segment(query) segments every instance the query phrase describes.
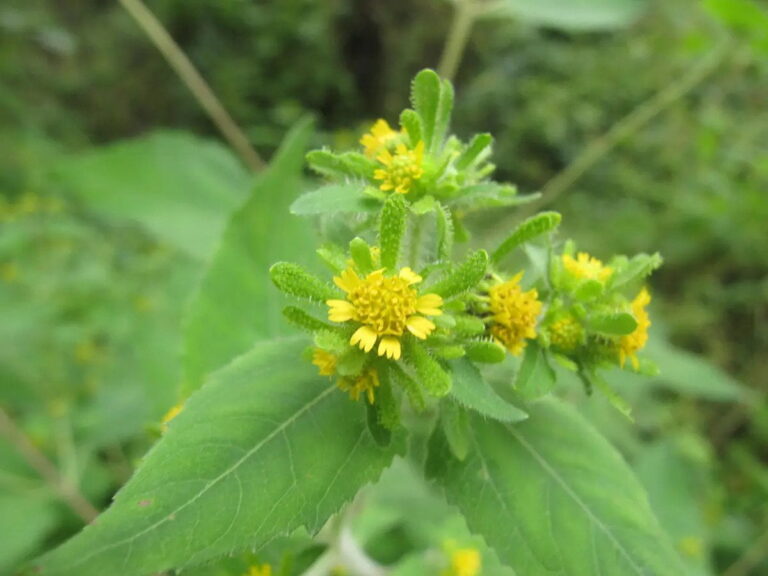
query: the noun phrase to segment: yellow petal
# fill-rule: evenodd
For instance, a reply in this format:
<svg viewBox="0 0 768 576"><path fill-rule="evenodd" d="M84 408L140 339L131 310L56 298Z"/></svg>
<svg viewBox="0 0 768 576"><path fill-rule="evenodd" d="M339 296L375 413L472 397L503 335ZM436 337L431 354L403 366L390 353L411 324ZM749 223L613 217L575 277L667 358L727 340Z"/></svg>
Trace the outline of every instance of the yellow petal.
<svg viewBox="0 0 768 576"><path fill-rule="evenodd" d="M333 322L345 322L350 320L354 317L355 309L352 304L344 300L329 300L325 302L329 306L328 319Z"/></svg>
<svg viewBox="0 0 768 576"><path fill-rule="evenodd" d="M401 348L400 341L394 337L389 336L381 339L378 349L378 356L385 356L390 359L399 360L401 356Z"/></svg>
<svg viewBox="0 0 768 576"><path fill-rule="evenodd" d="M347 293L351 292L361 284L361 280L353 269L347 267L338 277L334 277L334 283L340 288Z"/></svg>
<svg viewBox="0 0 768 576"><path fill-rule="evenodd" d="M439 309L443 304L443 299L438 294L430 293L421 296L417 299L416 308L419 313L432 316L437 316L442 314L442 310Z"/></svg>
<svg viewBox="0 0 768 576"><path fill-rule="evenodd" d="M400 270L399 275L400 278L406 281L408 285L419 283L423 280L422 277L417 274L409 267L405 267Z"/></svg>
<svg viewBox="0 0 768 576"><path fill-rule="evenodd" d="M388 167L392 164L393 160L392 154L387 150L383 150L376 158L379 162ZM374 174L374 178L380 179L375 172ZM382 170L377 170L378 173L380 171L386 174L386 172Z"/></svg>
<svg viewBox="0 0 768 576"><path fill-rule="evenodd" d="M407 319L406 326L409 331L415 336L420 339L426 339L435 328L435 324L426 318L419 316L412 316Z"/></svg>
<svg viewBox="0 0 768 576"><path fill-rule="evenodd" d="M361 326L352 336L350 340L350 345L359 345L359 348L366 352L370 352L376 343L377 335L374 330L367 326Z"/></svg>

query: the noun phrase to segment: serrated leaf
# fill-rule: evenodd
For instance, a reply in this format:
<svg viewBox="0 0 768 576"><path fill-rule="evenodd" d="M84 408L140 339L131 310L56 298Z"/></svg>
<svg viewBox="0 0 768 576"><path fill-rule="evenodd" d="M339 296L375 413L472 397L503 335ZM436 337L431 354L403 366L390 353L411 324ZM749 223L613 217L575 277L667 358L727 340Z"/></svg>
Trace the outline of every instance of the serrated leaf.
<svg viewBox="0 0 768 576"><path fill-rule="evenodd" d="M157 238L199 261L206 261L211 255L230 216L246 198L253 178L227 149L218 143L201 139L187 133L166 131L106 146L67 157L54 167L54 175L60 184L88 209L112 222L137 224Z"/></svg>
<svg viewBox="0 0 768 576"><path fill-rule="evenodd" d="M522 204L529 202L532 195L521 197L517 196L517 188L513 185L490 182L483 182L485 183L476 184L460 189L457 193L455 197L451 198L450 202L452 206L461 208L468 211L473 211L486 208L497 207L505 207Z"/></svg>
<svg viewBox="0 0 768 576"><path fill-rule="evenodd" d="M468 359L460 359L449 362L452 378L451 396L465 407L493 419L506 422L516 422L524 420L528 417L527 413L501 398L491 386L485 380L478 369Z"/></svg>
<svg viewBox="0 0 768 576"><path fill-rule="evenodd" d="M278 262L269 269L270 277L277 288L288 295L317 302L322 302L339 296L328 283L324 282L297 264L286 262Z"/></svg>
<svg viewBox="0 0 768 576"><path fill-rule="evenodd" d="M488 340L469 341L465 346L467 357L475 362L491 364L501 363L505 360L507 353L505 348L497 342Z"/></svg>
<svg viewBox="0 0 768 576"><path fill-rule="evenodd" d="M561 220L561 215L556 212L542 212L527 219L518 226L507 239L503 241L493 253L492 260L496 264L516 247L552 230L558 227Z"/></svg>
<svg viewBox="0 0 768 576"><path fill-rule="evenodd" d="M292 324L307 331L314 332L318 330L333 330L334 327L312 316L304 310L294 306L288 306L283 309L283 316Z"/></svg>
<svg viewBox="0 0 768 576"><path fill-rule="evenodd" d="M598 333L610 335L624 335L631 334L637 327L637 321L632 314L624 312L608 313L596 314L589 318L588 325L589 330Z"/></svg>
<svg viewBox="0 0 768 576"><path fill-rule="evenodd" d="M441 260L449 260L452 254L455 234L452 214L446 207L438 202L436 211L437 233L437 257Z"/></svg>
<svg viewBox="0 0 768 576"><path fill-rule="evenodd" d="M365 184L353 183L347 184L330 184L304 194L295 200L290 207L290 213L297 215L310 215L331 214L349 212L367 212L374 211L379 207L379 203L363 194Z"/></svg>
<svg viewBox="0 0 768 576"><path fill-rule="evenodd" d="M304 121L297 124L289 133L267 169L258 178L246 203L236 212L227 225L219 245L196 293L189 304L184 321L184 379L182 390L184 396L199 388L205 376L246 351L260 338L288 333L290 328L280 314L282 297L269 281L268 269L278 259L288 259L306 263L312 263L313 234L304 221L286 212L289 202L300 192L304 152L312 133L312 123Z"/></svg>
<svg viewBox="0 0 768 576"><path fill-rule="evenodd" d="M320 174L333 178L359 178L368 179L372 176L374 168L373 162L361 154L352 152L340 154L336 154L326 150L316 150L309 152L306 156L307 162L313 170Z"/></svg>
<svg viewBox="0 0 768 576"><path fill-rule="evenodd" d="M479 250L469 254L465 261L452 271L445 277L429 288L429 291L437 294L445 298L450 298L456 296L473 288L484 278L488 263L488 254L483 250Z"/></svg>
<svg viewBox="0 0 768 576"><path fill-rule="evenodd" d="M483 536L504 563L524 576L549 576L553 574L645 576L678 576L685 573L680 560L663 533L648 504L646 494L618 452L571 407L557 400L545 400L530 406L530 420L514 425L484 419L478 415L470 415L472 446L464 462L453 459L444 440L438 434L433 438L428 463L429 474L444 487L447 498L463 512L472 531Z"/></svg>
<svg viewBox="0 0 768 576"><path fill-rule="evenodd" d="M422 140L422 128L420 116L415 111L406 109L401 114L400 119L400 123L408 135L412 147L415 147L418 142Z"/></svg>
<svg viewBox="0 0 768 576"><path fill-rule="evenodd" d="M549 363L544 350L535 342L529 342L526 346L522 362L515 381L515 390L523 397L527 399L536 399L549 393L555 385L556 375Z"/></svg>
<svg viewBox="0 0 768 576"><path fill-rule="evenodd" d="M612 289L619 289L635 282L640 282L663 264L663 260L659 253L652 254L654 255L640 254L636 255L624 265L623 269L610 280L610 285Z"/></svg>
<svg viewBox="0 0 768 576"><path fill-rule="evenodd" d="M394 270L398 263L402 241L405 230L407 211L405 200L398 194L392 194L385 203L381 211L379 227L379 245L381 253L381 265L388 270Z"/></svg>
<svg viewBox="0 0 768 576"><path fill-rule="evenodd" d="M182 413L170 424L169 430L145 458L137 473L117 495L111 508L67 543L35 562L42 576L102 576L106 574L138 576L199 563L239 550L257 548L304 525L312 534L365 484L377 478L403 444L399 439L386 449L379 448L366 430L365 410L318 375L312 365L299 359L307 341L294 339L263 343L212 376L208 384L188 400Z"/></svg>
<svg viewBox="0 0 768 576"><path fill-rule="evenodd" d="M400 387L406 394L412 407L418 412L423 412L426 408L426 402L422 391L417 382L412 378L397 364L389 364L389 375L392 382Z"/></svg>
<svg viewBox="0 0 768 576"><path fill-rule="evenodd" d="M485 7L485 15L497 18L507 17L533 25L579 32L604 31L627 27L636 21L648 4L645 0L496 0Z"/></svg>

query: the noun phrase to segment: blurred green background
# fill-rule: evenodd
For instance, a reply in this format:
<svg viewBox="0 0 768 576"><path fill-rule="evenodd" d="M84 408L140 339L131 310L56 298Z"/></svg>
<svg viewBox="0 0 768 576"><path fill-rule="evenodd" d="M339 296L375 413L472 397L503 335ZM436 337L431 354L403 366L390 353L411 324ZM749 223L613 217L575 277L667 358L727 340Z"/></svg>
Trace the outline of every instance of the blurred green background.
<svg viewBox="0 0 768 576"><path fill-rule="evenodd" d="M623 451L647 487L655 511L695 574L768 575L768 116L768 6L758 0L509 0L479 3L492 9L475 23L456 77L455 131L462 137L481 130L495 134L497 177L516 183L523 193L545 190L546 205L564 214L564 233L600 258L623 252L662 252L666 266L652 278L654 336L649 352L663 370L651 381L618 372L611 381L633 403L637 424L630 424L598 398L586 401L574 385L570 393L605 434ZM196 101L119 2L103 0L5 0L0 7L0 402L15 424L4 423L0 442L0 574L78 531L83 521L61 499L61 486L75 486L101 510L155 439L162 415L175 403L184 374L185 311L228 220L247 195L254 178L229 149ZM391 120L407 103L410 80L418 69L438 64L453 17L453 3L443 0L196 0L154 0L147 3L197 67L262 156L270 157L290 127L309 113L316 118L314 145L352 146L375 117ZM59 483L43 478L24 458L10 425L56 466ZM521 215L509 210L486 218L487 237L502 235ZM287 218L287 200L264 203L275 219ZM583 162L578 178L562 183Z"/></svg>

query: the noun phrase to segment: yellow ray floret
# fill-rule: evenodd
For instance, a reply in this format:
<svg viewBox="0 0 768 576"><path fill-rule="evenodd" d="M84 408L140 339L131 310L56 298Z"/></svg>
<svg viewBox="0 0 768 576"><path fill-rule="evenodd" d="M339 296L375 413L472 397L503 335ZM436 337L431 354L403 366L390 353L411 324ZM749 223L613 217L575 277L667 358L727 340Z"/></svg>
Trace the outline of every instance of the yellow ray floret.
<svg viewBox="0 0 768 576"><path fill-rule="evenodd" d="M424 172L423 167L424 142L420 141L412 150L403 144L398 144L394 154L384 148L375 158L385 167L374 170L374 179L382 182L379 187L383 191L394 191L401 194L407 194L412 190L414 183L422 177Z"/></svg>
<svg viewBox="0 0 768 576"><path fill-rule="evenodd" d="M526 344L526 339L536 338L535 326L542 307L536 289L523 292L519 284L523 272L521 272L508 281L493 287L489 291L492 316L491 334L514 355L520 355Z"/></svg>
<svg viewBox="0 0 768 576"><path fill-rule="evenodd" d="M595 258L584 252L579 252L575 260L571 255L566 254L562 256L562 261L565 268L574 278L585 280L596 280L602 282L607 281L613 273L613 269L609 266L604 265L599 259Z"/></svg>
<svg viewBox="0 0 768 576"><path fill-rule="evenodd" d="M312 359L312 363L319 368L318 369L320 375L329 376L335 374L337 362L337 357L333 354L322 349L317 348L313 350Z"/></svg>
<svg viewBox="0 0 768 576"><path fill-rule="evenodd" d="M627 358L629 358L635 371L639 368L639 362L636 353L644 347L648 338L648 329L651 325L650 318L648 313L646 307L651 301L651 296L644 287L635 298L631 305L633 314L637 322L637 328L631 333L622 337L619 342L619 358L620 364L623 368Z"/></svg>
<svg viewBox="0 0 768 576"><path fill-rule="evenodd" d="M401 357L401 338L407 331L420 339L426 339L435 328L434 323L424 316L440 316L443 299L437 294L419 295L413 287L423 279L409 268L402 268L397 276L385 277L383 268L361 278L351 267L344 270L333 282L346 293L346 300L328 300L329 311L328 318L334 322L353 322L361 324L350 339L350 344L358 346L366 352L370 352L378 342L377 355L397 360Z"/></svg>
<svg viewBox="0 0 768 576"><path fill-rule="evenodd" d="M371 158L375 158L380 151L384 149L398 137L398 132L392 129L386 120L382 119L378 119L373 125L368 133L362 136L360 143L364 148L365 155Z"/></svg>
<svg viewBox="0 0 768 576"><path fill-rule="evenodd" d="M450 567L443 572L443 576L479 576L481 569L481 558L480 554L476 549L470 548L465 548L452 551L450 559Z"/></svg>
<svg viewBox="0 0 768 576"><path fill-rule="evenodd" d="M369 404L373 404L375 399L375 390L380 384L379 375L375 368L369 367L356 377L348 377L340 378L337 384L338 388L349 393L351 400L358 401L361 395L365 394Z"/></svg>

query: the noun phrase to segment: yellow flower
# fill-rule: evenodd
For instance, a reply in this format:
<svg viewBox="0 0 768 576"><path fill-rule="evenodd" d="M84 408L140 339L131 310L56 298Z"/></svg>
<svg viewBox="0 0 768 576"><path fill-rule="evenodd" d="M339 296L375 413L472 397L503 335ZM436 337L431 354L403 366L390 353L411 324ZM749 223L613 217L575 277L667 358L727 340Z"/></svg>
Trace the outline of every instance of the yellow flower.
<svg viewBox="0 0 768 576"><path fill-rule="evenodd" d="M340 378L337 384L338 388L349 393L351 399L358 401L361 394L365 394L369 403L373 404L375 399L375 395L374 391L380 384L378 373L375 368L368 367L359 376L352 378Z"/></svg>
<svg viewBox="0 0 768 576"><path fill-rule="evenodd" d="M268 564L263 564L262 566L254 565L250 566L249 571L243 576L271 576L272 574L271 566Z"/></svg>
<svg viewBox="0 0 768 576"><path fill-rule="evenodd" d="M328 300L329 311L328 318L333 322L346 322L351 321L361 324L349 340L351 345L357 345L366 352L370 352L378 341L378 355L397 360L401 357L401 338L407 330L419 339L426 339L435 328L435 324L424 316L441 316L442 298L436 294L427 294L420 296L412 286L423 279L409 268L402 268L397 276L386 277L382 268L361 278L351 266L333 280L347 295L345 300Z"/></svg>
<svg viewBox="0 0 768 576"><path fill-rule="evenodd" d="M651 301L651 296L647 290L643 288L634 299L631 305L633 314L637 322L637 328L631 333L620 338L619 345L619 357L620 365L623 367L628 357L631 361L632 365L636 371L639 367L639 362L635 353L644 347L648 338L648 329L651 325L650 319L646 307Z"/></svg>
<svg viewBox="0 0 768 576"><path fill-rule="evenodd" d="M575 351L583 341L584 335L584 331L579 321L573 315L568 314L551 323L548 329L551 344L553 348L569 353Z"/></svg>
<svg viewBox="0 0 768 576"><path fill-rule="evenodd" d="M182 412L184 405L181 403L170 408L163 417L161 421L161 427L163 434L168 430L168 424Z"/></svg>
<svg viewBox="0 0 768 576"><path fill-rule="evenodd" d="M398 133L391 128L385 119L379 119L374 123L369 132L362 136L360 143L364 148L365 155L374 159L381 149L385 149L393 140L397 138Z"/></svg>
<svg viewBox="0 0 768 576"><path fill-rule="evenodd" d="M604 265L600 260L595 258L584 252L579 252L576 259L571 256L566 254L562 256L562 262L567 271L574 277L578 279L593 280L604 282L612 275L613 269L609 266Z"/></svg>
<svg viewBox="0 0 768 576"><path fill-rule="evenodd" d="M320 375L331 376L336 372L337 357L333 354L321 349L317 348L313 350L312 361L313 364L318 367Z"/></svg>
<svg viewBox="0 0 768 576"><path fill-rule="evenodd" d="M397 193L406 194L410 192L414 183L422 177L424 171L422 167L424 148L424 143L420 141L413 150L402 144L398 144L394 155L388 150L384 150L375 158L385 167L374 171L374 179L381 181L380 188L383 192L393 190Z"/></svg>
<svg viewBox="0 0 768 576"><path fill-rule="evenodd" d="M538 298L538 292L534 289L524 292L518 284L523 275L522 271L508 281L492 287L489 292L493 324L490 333L514 355L519 355L522 351L526 344L525 340L535 338L537 317L541 311L542 305Z"/></svg>
<svg viewBox="0 0 768 576"><path fill-rule="evenodd" d="M481 568L481 556L477 550L472 548L456 549L451 553L450 566L447 570L443 572L443 576L476 576L480 574Z"/></svg>

